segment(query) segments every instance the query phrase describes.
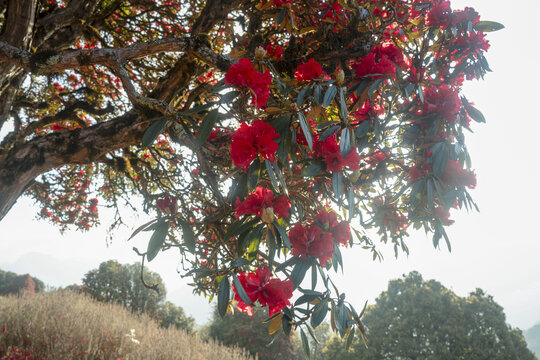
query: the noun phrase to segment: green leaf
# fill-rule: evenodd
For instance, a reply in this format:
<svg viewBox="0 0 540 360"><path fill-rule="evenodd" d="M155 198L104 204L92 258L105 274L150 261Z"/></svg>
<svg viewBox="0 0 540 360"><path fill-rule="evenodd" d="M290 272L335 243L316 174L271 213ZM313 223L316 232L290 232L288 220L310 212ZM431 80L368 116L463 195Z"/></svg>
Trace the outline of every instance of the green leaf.
<svg viewBox="0 0 540 360"><path fill-rule="evenodd" d="M250 261L244 258L237 258L231 262L231 267L239 267L247 265L251 262Z"/></svg>
<svg viewBox="0 0 540 360"><path fill-rule="evenodd" d="M428 180L427 178L427 190L428 204L428 208L431 210L433 208L434 204L434 196L433 179L429 178Z"/></svg>
<svg viewBox="0 0 540 360"><path fill-rule="evenodd" d="M220 101L222 105L223 104L228 104L232 102L240 93L240 92L235 90L227 93L222 96Z"/></svg>
<svg viewBox="0 0 540 360"><path fill-rule="evenodd" d="M260 163L259 159L255 159L248 168L247 179L248 190L253 191L256 187L259 179L260 173Z"/></svg>
<svg viewBox="0 0 540 360"><path fill-rule="evenodd" d="M158 224L156 229L152 235L149 242L146 255L149 262L153 260L159 252L165 241L165 239L168 233L169 225L168 221L163 221Z"/></svg>
<svg viewBox="0 0 540 360"><path fill-rule="evenodd" d="M224 277L221 281L219 290L218 299L218 311L221 317L224 317L227 311L227 309L230 297L230 285L229 281L227 277Z"/></svg>
<svg viewBox="0 0 540 360"><path fill-rule="evenodd" d="M342 173L340 172L334 172L332 176L332 185L334 193L337 199L341 199L341 197L343 193L343 188Z"/></svg>
<svg viewBox="0 0 540 360"><path fill-rule="evenodd" d="M347 155L351 150L353 145L352 142L352 138L349 128L344 128L341 133L340 144L340 152L343 157L347 156Z"/></svg>
<svg viewBox="0 0 540 360"><path fill-rule="evenodd" d="M348 117L348 110L345 98L343 87L340 87L340 110L343 120L346 121Z"/></svg>
<svg viewBox="0 0 540 360"><path fill-rule="evenodd" d="M311 355L310 353L309 342L305 333L301 327L300 329L301 337L304 353L306 355L307 359L310 359Z"/></svg>
<svg viewBox="0 0 540 360"><path fill-rule="evenodd" d="M313 313L311 317L311 325L314 329L315 328L320 325L325 318L328 312L328 299L325 299L316 305L313 311Z"/></svg>
<svg viewBox="0 0 540 360"><path fill-rule="evenodd" d="M249 306L253 306L252 302L245 291L236 274L232 274L233 278L234 285L236 292L244 303Z"/></svg>
<svg viewBox="0 0 540 360"><path fill-rule="evenodd" d="M218 109L214 109L207 114L203 120L198 132L195 143L196 148L200 147L208 138L217 120L218 114Z"/></svg>
<svg viewBox="0 0 540 360"><path fill-rule="evenodd" d="M273 224L276 229L277 229L280 236L286 248L288 248L290 251L291 247L290 240L284 228L279 225L277 219L275 219Z"/></svg>
<svg viewBox="0 0 540 360"><path fill-rule="evenodd" d="M349 223L354 217L355 211L355 198L354 187L351 185L349 185L349 189L347 198L348 204L348 219Z"/></svg>
<svg viewBox="0 0 540 360"><path fill-rule="evenodd" d="M319 141L323 141L330 136L336 133L342 127L339 125L336 125L332 126L323 131L319 138Z"/></svg>
<svg viewBox="0 0 540 360"><path fill-rule="evenodd" d="M303 113L303 112L299 111L298 114L300 124L305 137L307 143L311 151L313 151L313 141L310 127L308 122Z"/></svg>
<svg viewBox="0 0 540 360"><path fill-rule="evenodd" d="M296 264L292 270L290 279L296 287L300 285L306 275L307 269L308 271L312 264L310 260L302 260Z"/></svg>
<svg viewBox="0 0 540 360"><path fill-rule="evenodd" d="M368 92L368 96L370 100L372 100L372 96L375 91L377 91L380 85L383 81L383 79L378 79L374 81L369 88Z"/></svg>
<svg viewBox="0 0 540 360"><path fill-rule="evenodd" d="M280 25L284 20L287 13L287 9L284 7L279 13L277 17L277 24Z"/></svg>
<svg viewBox="0 0 540 360"><path fill-rule="evenodd" d="M160 219L154 219L142 225L137 228L132 234L128 240L128 241L130 240L138 234L139 232L144 231L150 226L154 223Z"/></svg>
<svg viewBox="0 0 540 360"><path fill-rule="evenodd" d="M269 160L265 159L265 162L267 173L276 192L279 192L279 184L278 186L276 175L274 174L273 167Z"/></svg>
<svg viewBox="0 0 540 360"><path fill-rule="evenodd" d="M166 118L161 118L161 119L155 122L151 125L148 128L145 132L142 138L142 147L147 147L149 146L156 140L159 135L163 130L168 121Z"/></svg>
<svg viewBox="0 0 540 360"><path fill-rule="evenodd" d="M463 101L464 106L467 112L473 120L474 120L480 123L484 123L487 121L486 120L484 116L480 111L468 103L467 101Z"/></svg>
<svg viewBox="0 0 540 360"><path fill-rule="evenodd" d="M326 168L326 166L324 162L319 160L313 160L307 167L303 169L302 174L305 177L310 177L317 176L321 175Z"/></svg>
<svg viewBox="0 0 540 360"><path fill-rule="evenodd" d="M311 268L311 278L312 284L311 284L312 289L315 289L317 284L317 266L315 263Z"/></svg>
<svg viewBox="0 0 540 360"><path fill-rule="evenodd" d="M290 335L291 327L291 319L287 316L283 316L282 319L282 326L284 333L288 336Z"/></svg>
<svg viewBox="0 0 540 360"><path fill-rule="evenodd" d="M324 95L323 102L322 106L325 108L329 106L332 101L335 97L338 91L336 86L335 85L331 85L327 90Z"/></svg>
<svg viewBox="0 0 540 360"><path fill-rule="evenodd" d="M280 266L277 266L275 271L278 272L285 270L288 267L294 265L301 260L297 257L292 257L287 260L279 265Z"/></svg>
<svg viewBox="0 0 540 360"><path fill-rule="evenodd" d="M346 350L348 351L351 345L353 340L354 340L355 329L356 328L352 327L348 337L347 340L346 346Z"/></svg>
<svg viewBox="0 0 540 360"><path fill-rule="evenodd" d="M281 171L276 163L274 162L272 165L275 173L278 177L280 183L286 195L288 196L288 191L285 180Z"/></svg>
<svg viewBox="0 0 540 360"><path fill-rule="evenodd" d="M479 21L479 22L473 25L474 30L484 32L492 32L500 30L506 28L501 24L497 22L491 21Z"/></svg>
<svg viewBox="0 0 540 360"><path fill-rule="evenodd" d="M188 222L182 220L178 220L178 221L182 228L183 236L184 243L185 245L191 253L194 253L196 240L195 235L191 226Z"/></svg>
<svg viewBox="0 0 540 360"><path fill-rule="evenodd" d="M371 128L371 122L369 121L363 121L357 126L356 131L356 135L358 139L365 137Z"/></svg>
<svg viewBox="0 0 540 360"><path fill-rule="evenodd" d="M249 229L259 222L259 219L255 219L245 223L244 222L240 220L233 223L229 228L225 236L225 241L226 241L232 237L242 233L247 230Z"/></svg>
<svg viewBox="0 0 540 360"><path fill-rule="evenodd" d="M311 88L311 85L303 88L299 93L297 99L297 105L300 109L304 103L304 99L307 93Z"/></svg>

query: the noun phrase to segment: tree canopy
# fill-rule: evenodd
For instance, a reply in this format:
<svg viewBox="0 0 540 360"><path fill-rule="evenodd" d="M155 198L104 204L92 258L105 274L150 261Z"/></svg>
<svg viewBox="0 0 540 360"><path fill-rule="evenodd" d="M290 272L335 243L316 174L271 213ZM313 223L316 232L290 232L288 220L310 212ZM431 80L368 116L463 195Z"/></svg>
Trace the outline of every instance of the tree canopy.
<svg viewBox="0 0 540 360"><path fill-rule="evenodd" d="M362 328L360 315L328 278L328 271L342 266L341 248L358 244L379 257L372 234L394 245L395 252L409 251L405 241L409 228L425 228L437 248L442 239L450 249L445 227L451 225L450 210L476 207L467 190L477 186L465 140L465 133L486 120L460 90L464 80L481 79L490 69L484 54L490 46L485 33L503 28L498 22L482 21L474 8L452 9L448 0L256 0L0 0L0 220L22 194L32 197L40 207L39 215L62 228L88 229L98 223L101 206L117 209L113 226L122 223L122 208L143 209L156 217L133 232L152 231L147 249L136 251L148 261L170 247L179 250L185 275L192 276L196 292L217 296L221 315L232 305L251 313L254 302L266 307L286 333L299 325L304 340L308 321L315 327L331 312L334 328L343 336ZM307 272L311 278L310 286L300 286ZM290 300L294 291L302 295L293 305Z"/></svg>
<svg viewBox="0 0 540 360"><path fill-rule="evenodd" d="M327 359L364 359L368 360L395 359L446 359L450 360L466 359L475 360L486 359L515 360L528 359L532 360L537 359L528 348L521 331L506 324L503 308L494 301L493 297L478 289L466 297L459 297L436 280L425 281L419 273L412 272L401 279L389 281L388 289L379 295L374 305L368 308L363 319L367 330L368 348L360 341L353 342L350 352L346 350L340 340L335 339L328 344L324 352Z"/></svg>

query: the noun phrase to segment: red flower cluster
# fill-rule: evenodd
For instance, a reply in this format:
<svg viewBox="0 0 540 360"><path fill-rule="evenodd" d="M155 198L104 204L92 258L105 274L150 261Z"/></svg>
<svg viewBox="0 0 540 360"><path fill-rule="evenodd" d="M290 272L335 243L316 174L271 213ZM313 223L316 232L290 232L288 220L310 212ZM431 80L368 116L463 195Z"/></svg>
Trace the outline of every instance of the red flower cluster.
<svg viewBox="0 0 540 360"><path fill-rule="evenodd" d="M252 161L259 155L263 158L273 162L275 159L275 153L278 149L278 145L275 141L279 136L273 127L261 120L255 120L251 125L243 121L239 128L233 133L230 152L234 165L240 168L243 167L247 169Z"/></svg>
<svg viewBox="0 0 540 360"><path fill-rule="evenodd" d="M401 68L405 67L407 63L402 51L395 44L390 41L386 41L379 46L373 48L372 51L361 60L352 66L355 71L356 79L368 75L372 75L371 78L376 79L383 78L389 75L396 75L396 65Z"/></svg>
<svg viewBox="0 0 540 360"><path fill-rule="evenodd" d="M300 82L307 82L311 81L315 79L324 77L327 74L323 70L321 65L312 58L308 62L304 62L296 68L297 70L294 75L296 79Z"/></svg>
<svg viewBox="0 0 540 360"><path fill-rule="evenodd" d="M329 171L338 172L347 166L351 170L358 170L359 168L360 158L355 147L344 157L342 156L335 134L322 141L316 141L314 148L314 156L323 158Z"/></svg>
<svg viewBox="0 0 540 360"><path fill-rule="evenodd" d="M445 84L435 87L424 89L424 93L423 114L425 115L435 113L440 115L449 122L452 123L456 121L457 115L460 109L461 103L457 91Z"/></svg>
<svg viewBox="0 0 540 360"><path fill-rule="evenodd" d="M158 208L165 214L175 214L177 211L177 198L175 197L166 196L166 197L157 200L156 203Z"/></svg>
<svg viewBox="0 0 540 360"><path fill-rule="evenodd" d="M449 219L450 215L449 210L447 210L443 207L442 206L438 206L432 210L434 216L440 220L443 225L448 226L452 225L454 222L454 220Z"/></svg>
<svg viewBox="0 0 540 360"><path fill-rule="evenodd" d="M238 272L238 278L249 298L254 304L257 300L263 307L268 305L269 313L269 317L279 312L285 307L291 304L289 300L292 297L294 285L290 280L271 279L271 270L265 265L257 269L255 273L248 273ZM238 301L238 309L243 312L247 312L249 316L253 316L252 307L242 301L233 283L233 289L235 293L235 300Z"/></svg>
<svg viewBox="0 0 540 360"><path fill-rule="evenodd" d="M449 160L445 170L441 176L441 180L446 184L450 186L467 187L471 189L475 188L477 183L476 176L473 172L462 168L462 167L458 160Z"/></svg>
<svg viewBox="0 0 540 360"><path fill-rule="evenodd" d="M415 182L419 180L425 176L426 172L431 170L431 166L429 163L425 162L420 168L416 166L411 167L408 172L409 177L411 182Z"/></svg>
<svg viewBox="0 0 540 360"><path fill-rule="evenodd" d="M262 187L257 187L255 191L247 196L243 202L238 198L235 203L236 219L243 215L255 215L260 217L265 216L272 217L273 213L279 218L289 218L289 211L291 208L291 204L289 200L286 196L280 196L276 198L272 191ZM268 214L270 210L272 213Z"/></svg>
<svg viewBox="0 0 540 360"><path fill-rule="evenodd" d="M282 60L283 49L282 48L280 45L272 45L270 44L265 47L265 50L270 57L274 58L274 60Z"/></svg>
<svg viewBox="0 0 540 360"><path fill-rule="evenodd" d="M374 101L367 99L357 111L353 113L353 116L360 122L366 121L378 118L379 116L384 114L384 108L379 104ZM357 98L353 94L350 99L355 102Z"/></svg>
<svg viewBox="0 0 540 360"><path fill-rule="evenodd" d="M375 216L374 219L376 223L381 229L383 231L388 230L392 234L397 234L401 231L405 231L409 224L407 217L402 214L400 210L398 210L395 204L391 203L389 197L379 198L375 199L371 205L375 212Z"/></svg>
<svg viewBox="0 0 540 360"><path fill-rule="evenodd" d="M300 223L295 224L290 230L289 235L292 247L292 256L301 256L304 260L307 255L318 258L321 264L324 264L331 259L334 252L334 244L340 244L346 246L350 238L350 229L348 221L337 222L337 214L322 209L316 216L316 221L305 227Z"/></svg>
<svg viewBox="0 0 540 360"><path fill-rule="evenodd" d="M372 168L376 167L378 164L387 159L387 158L390 154L390 152L385 153L378 149L375 149L373 155L369 156L364 159Z"/></svg>
<svg viewBox="0 0 540 360"><path fill-rule="evenodd" d="M270 91L269 87L272 82L271 76L268 70L263 74L257 71L253 66L252 62L246 58L242 58L238 63L231 65L225 77L225 81L227 85L233 85L247 87L253 91L252 96L252 104L256 104L258 109L265 106L270 95Z"/></svg>

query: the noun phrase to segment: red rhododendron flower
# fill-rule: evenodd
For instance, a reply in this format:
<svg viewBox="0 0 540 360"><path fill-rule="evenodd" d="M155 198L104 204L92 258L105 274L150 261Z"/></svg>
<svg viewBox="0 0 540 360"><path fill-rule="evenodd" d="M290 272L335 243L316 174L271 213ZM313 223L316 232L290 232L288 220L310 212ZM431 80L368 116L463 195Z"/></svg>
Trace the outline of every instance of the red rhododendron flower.
<svg viewBox="0 0 540 360"><path fill-rule="evenodd" d="M329 171L338 172L347 166L351 170L358 170L359 166L360 158L355 148L351 149L347 155L343 157L340 151L340 148L335 135L331 135L322 141L317 141L314 146L314 156L323 158Z"/></svg>
<svg viewBox="0 0 540 360"><path fill-rule="evenodd" d="M263 306L268 306L269 312L269 317L279 312L285 307L291 305L289 299L292 297L294 285L290 280L271 279L271 270L265 265L257 269L255 273L248 273L238 272L238 278L249 298L254 304L257 300ZM252 313L252 307L248 305L240 298L233 283L233 289L235 293L235 300L238 301L238 308L240 311L247 312L251 317Z"/></svg>
<svg viewBox="0 0 540 360"><path fill-rule="evenodd" d="M299 256L305 259L307 255L318 258L321 264L324 264L331 259L334 253L334 241L330 232L325 232L322 228L315 224L312 224L306 228L300 223L296 223L291 229L289 233L289 238L291 243L293 256Z"/></svg>
<svg viewBox="0 0 540 360"><path fill-rule="evenodd" d="M420 169L415 166L409 169L408 174L411 182L415 182L419 180L424 177L424 172Z"/></svg>
<svg viewBox="0 0 540 360"><path fill-rule="evenodd" d="M156 201L157 207L165 214L175 214L177 211L177 197L166 196L165 197ZM97 199L96 202L97 204Z"/></svg>
<svg viewBox="0 0 540 360"><path fill-rule="evenodd" d="M278 145L275 141L279 136L273 127L261 120L255 120L251 125L243 121L240 126L232 136L231 149L230 153L234 164L238 167L243 167L247 169L252 161L259 155L263 158L273 162L275 159L275 153L278 149Z"/></svg>
<svg viewBox="0 0 540 360"><path fill-rule="evenodd" d="M265 50L269 56L270 56L276 60L281 60L282 58L283 50L281 46L279 45L267 45L265 48Z"/></svg>
<svg viewBox="0 0 540 360"><path fill-rule="evenodd" d="M252 104L256 103L258 109L265 106L270 95L270 91L269 86L272 82L271 76L268 69L263 75L255 69L251 61L246 58L238 60L238 63L231 65L225 77L225 81L227 85L233 85L247 87L253 91L252 98Z"/></svg>
<svg viewBox="0 0 540 360"><path fill-rule="evenodd" d="M423 115L427 114L438 113L449 122L454 123L460 108L460 100L457 91L445 84L438 86L424 89Z"/></svg>
<svg viewBox="0 0 540 360"><path fill-rule="evenodd" d="M296 79L300 82L307 82L319 78L323 77L327 74L323 70L321 65L312 58L307 62L303 62L303 64L298 66L297 70L294 75Z"/></svg>
<svg viewBox="0 0 540 360"><path fill-rule="evenodd" d="M345 246L347 245L350 238L350 231L349 222L345 221L338 222L337 216L335 212L330 211L330 212L325 209L321 209L316 216L316 218L321 225L322 225L324 230L330 232L335 242Z"/></svg>
<svg viewBox="0 0 540 360"><path fill-rule="evenodd" d="M237 199L235 203L236 219L243 215L255 215L261 217L264 209L272 209L275 215L279 218L289 218L289 211L291 208L291 204L289 200L286 196L281 196L276 198L272 191L263 187L257 187L254 192L248 195L244 201Z"/></svg>
<svg viewBox="0 0 540 360"><path fill-rule="evenodd" d="M446 0L433 1L433 2L429 11L427 11L425 19L426 25L437 27L444 29L450 24L451 18L451 12L450 1Z"/></svg>
<svg viewBox="0 0 540 360"><path fill-rule="evenodd" d="M368 99L363 103L361 107L359 107L357 111L352 114L359 122L367 121L378 117L384 114L384 108L377 103ZM352 99L353 103L357 98L353 95Z"/></svg>
<svg viewBox="0 0 540 360"><path fill-rule="evenodd" d="M476 176L473 172L462 168L462 167L458 160L449 160L445 170L441 176L441 180L445 183L450 186L467 187L471 189L475 188L477 183Z"/></svg>
<svg viewBox="0 0 540 360"><path fill-rule="evenodd" d="M449 219L450 215L449 210L447 210L443 207L442 206L438 206L432 210L434 216L440 220L443 225L448 226L452 225L454 222L454 220Z"/></svg>

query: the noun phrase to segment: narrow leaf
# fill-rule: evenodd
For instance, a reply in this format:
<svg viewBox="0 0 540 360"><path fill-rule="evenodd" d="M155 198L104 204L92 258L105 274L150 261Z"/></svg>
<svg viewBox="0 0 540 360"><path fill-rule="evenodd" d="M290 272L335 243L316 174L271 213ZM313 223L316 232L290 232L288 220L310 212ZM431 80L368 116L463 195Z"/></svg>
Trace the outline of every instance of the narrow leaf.
<svg viewBox="0 0 540 360"><path fill-rule="evenodd" d="M236 274L232 274L233 278L234 286L236 292L244 303L249 306L253 306L252 302L245 291Z"/></svg>
<svg viewBox="0 0 540 360"><path fill-rule="evenodd" d="M500 30L506 28L501 24L497 22L491 21L480 21L473 25L473 27L476 31L487 32L492 32Z"/></svg>
<svg viewBox="0 0 540 360"><path fill-rule="evenodd" d="M304 352L307 358L310 359L311 355L310 352L309 343L306 335L302 328L300 328L301 338Z"/></svg>
<svg viewBox="0 0 540 360"><path fill-rule="evenodd" d="M214 109L205 116L197 134L195 145L198 149L208 138L217 120L218 114L218 109Z"/></svg>
<svg viewBox="0 0 540 360"><path fill-rule="evenodd" d="M240 93L240 92L235 90L227 93L222 96L220 101L222 105L223 104L228 104L232 102Z"/></svg>
<svg viewBox="0 0 540 360"><path fill-rule="evenodd" d="M195 235L191 226L188 222L182 220L178 220L182 228L184 244L185 244L189 251L193 253L195 250L195 244L196 242Z"/></svg>
<svg viewBox="0 0 540 360"><path fill-rule="evenodd" d="M322 106L325 108L329 106L332 101L335 97L337 93L337 88L334 84L327 89L327 90L324 95L323 102Z"/></svg>
<svg viewBox="0 0 540 360"><path fill-rule="evenodd" d="M128 241L132 239L134 237L140 232L144 230L148 227L160 219L154 219L142 225L137 228L132 234L128 240Z"/></svg>
<svg viewBox="0 0 540 360"><path fill-rule="evenodd" d="M282 324L282 319L283 315L284 314L280 313L272 319L269 326L268 331L269 335L273 334L281 328Z"/></svg>
<svg viewBox="0 0 540 360"><path fill-rule="evenodd" d="M230 294L230 283L227 277L224 277L221 281L219 290L218 299L218 305L217 305L220 316L222 317L226 314L228 305L229 304Z"/></svg>
<svg viewBox="0 0 540 360"><path fill-rule="evenodd" d="M158 224L158 226L152 235L149 242L147 250L147 259L149 262L153 260L159 252L165 241L166 236L168 232L169 224L167 221L163 221Z"/></svg>
<svg viewBox="0 0 540 360"><path fill-rule="evenodd" d="M163 118L151 124L145 132L142 138L142 147L147 147L151 145L157 138L159 135L163 130L168 120L165 118Z"/></svg>
<svg viewBox="0 0 540 360"><path fill-rule="evenodd" d="M267 173L276 192L279 192L279 185L278 185L276 176L274 172L272 164L269 160L265 159L265 162Z"/></svg>
<svg viewBox="0 0 540 360"><path fill-rule="evenodd" d="M305 137L307 143L311 151L313 151L313 141L310 127L307 120L304 115L303 112L299 111L298 114L300 124Z"/></svg>

